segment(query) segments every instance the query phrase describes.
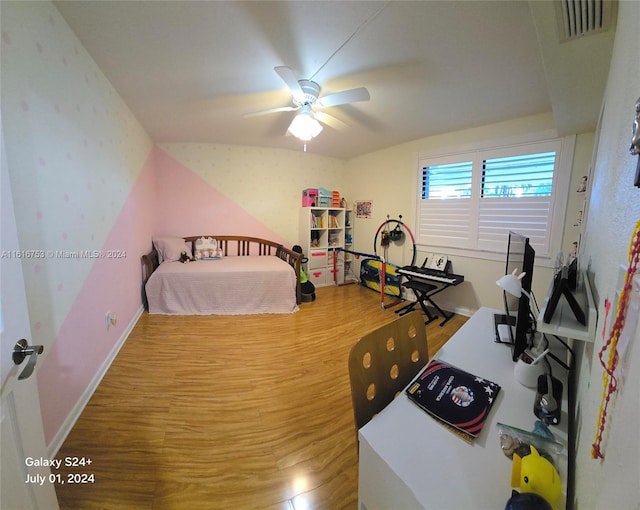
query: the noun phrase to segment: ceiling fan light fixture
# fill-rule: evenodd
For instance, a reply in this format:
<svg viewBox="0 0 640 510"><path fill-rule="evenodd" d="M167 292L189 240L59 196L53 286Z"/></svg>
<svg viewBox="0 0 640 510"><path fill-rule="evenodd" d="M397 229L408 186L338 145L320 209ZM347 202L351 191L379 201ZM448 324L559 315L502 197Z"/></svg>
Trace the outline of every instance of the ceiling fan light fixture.
<svg viewBox="0 0 640 510"><path fill-rule="evenodd" d="M310 115L310 111L303 108L302 112L296 115L288 129L289 132L294 136L304 141L308 141L317 136L323 129L322 125Z"/></svg>

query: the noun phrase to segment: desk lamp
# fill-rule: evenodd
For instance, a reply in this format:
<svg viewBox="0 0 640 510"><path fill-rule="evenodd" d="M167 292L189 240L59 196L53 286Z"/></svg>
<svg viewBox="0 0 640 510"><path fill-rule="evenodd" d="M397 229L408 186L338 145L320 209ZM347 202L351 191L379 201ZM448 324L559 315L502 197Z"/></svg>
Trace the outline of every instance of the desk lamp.
<svg viewBox="0 0 640 510"><path fill-rule="evenodd" d="M523 293L529 300L529 303L535 303L535 301L530 293L526 291L522 288L522 278L527 274L523 272L517 275L518 270L517 268L510 274L505 275L495 282L496 284L505 291L519 299Z"/></svg>
<svg viewBox="0 0 640 510"><path fill-rule="evenodd" d="M522 288L522 284L521 280L527 274L524 272L516 276L518 269L516 268L511 274L504 275L500 279L496 281L496 284L504 290L514 296L519 298L523 294L528 297L531 302L531 295Z"/></svg>
<svg viewBox="0 0 640 510"><path fill-rule="evenodd" d="M536 359L534 364L527 356L520 356L516 363L514 374L517 381L526 387L533 388L537 387L537 380L539 375L544 374L545 371L542 363L538 363L539 359ZM503 276L495 283L504 291L518 298L524 294L529 300L530 304L532 300L532 296L522 288L522 279L527 273L523 272L518 275L517 267L512 273Z"/></svg>

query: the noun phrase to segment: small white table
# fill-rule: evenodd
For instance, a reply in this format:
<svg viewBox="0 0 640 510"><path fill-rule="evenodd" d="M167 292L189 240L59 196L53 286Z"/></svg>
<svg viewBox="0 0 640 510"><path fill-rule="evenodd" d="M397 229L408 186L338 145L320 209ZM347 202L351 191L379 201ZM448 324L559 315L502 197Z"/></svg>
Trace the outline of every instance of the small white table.
<svg viewBox="0 0 640 510"><path fill-rule="evenodd" d="M479 437L469 444L457 436L407 399L405 394L400 395L359 431L359 510L449 509L502 510L511 494L510 486L512 462L501 451L497 425L498 421L531 432L537 419L533 412L535 391L527 388L515 381L513 373L514 367L509 346L494 343L494 314L501 311L481 307L434 357L446 361L464 370L498 383L502 388ZM567 433L568 413L566 371L555 364L553 374L564 383L561 424L550 428L557 440L565 445L558 468L566 491L567 469Z"/></svg>

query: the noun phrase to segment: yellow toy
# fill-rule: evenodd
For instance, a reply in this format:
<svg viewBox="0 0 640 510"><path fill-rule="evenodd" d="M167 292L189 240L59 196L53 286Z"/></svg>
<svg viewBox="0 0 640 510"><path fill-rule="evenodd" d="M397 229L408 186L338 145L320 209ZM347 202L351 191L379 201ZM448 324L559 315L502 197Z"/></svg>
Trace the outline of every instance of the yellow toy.
<svg viewBox="0 0 640 510"><path fill-rule="evenodd" d="M535 493L542 497L553 506L562 493L562 484L559 474L551 462L543 457L541 457L535 447L531 446L531 454L521 457L515 452L513 456L511 486L518 488L523 493Z"/></svg>

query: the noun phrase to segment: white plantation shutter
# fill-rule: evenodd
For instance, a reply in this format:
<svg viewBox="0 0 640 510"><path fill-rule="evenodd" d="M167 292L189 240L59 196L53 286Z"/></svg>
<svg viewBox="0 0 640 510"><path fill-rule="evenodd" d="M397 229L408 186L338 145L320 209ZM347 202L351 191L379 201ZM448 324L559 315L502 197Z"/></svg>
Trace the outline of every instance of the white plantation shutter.
<svg viewBox="0 0 640 510"><path fill-rule="evenodd" d="M505 237L509 230L515 231L529 237L530 241L536 252L547 253L549 249L550 225L552 206L551 201L557 155L555 151L541 153L518 155L486 159L482 160L478 234L478 248L489 251L504 242Z"/></svg>
<svg viewBox="0 0 640 510"><path fill-rule="evenodd" d="M428 166L423 169L420 177L421 197L420 203L418 232L421 239L428 244L443 246L466 247L469 242L469 217L473 207L471 195L472 187L472 161Z"/></svg>
<svg viewBox="0 0 640 510"><path fill-rule="evenodd" d="M561 230L552 227L562 144L560 140L555 140L494 149L485 149L453 156L425 158L420 161L418 174L419 182L416 232L418 244L440 247L460 248L484 252L503 253L509 230L528 235L537 255L550 256L554 233L556 246L560 243ZM571 162L571 155L564 160Z"/></svg>
<svg viewBox="0 0 640 510"><path fill-rule="evenodd" d="M547 253L549 240L550 210L550 197L543 198L512 198L508 199L494 198L484 198L480 201L477 244L477 248L487 251L503 251L505 241L510 230L529 236L531 244L537 253Z"/></svg>

